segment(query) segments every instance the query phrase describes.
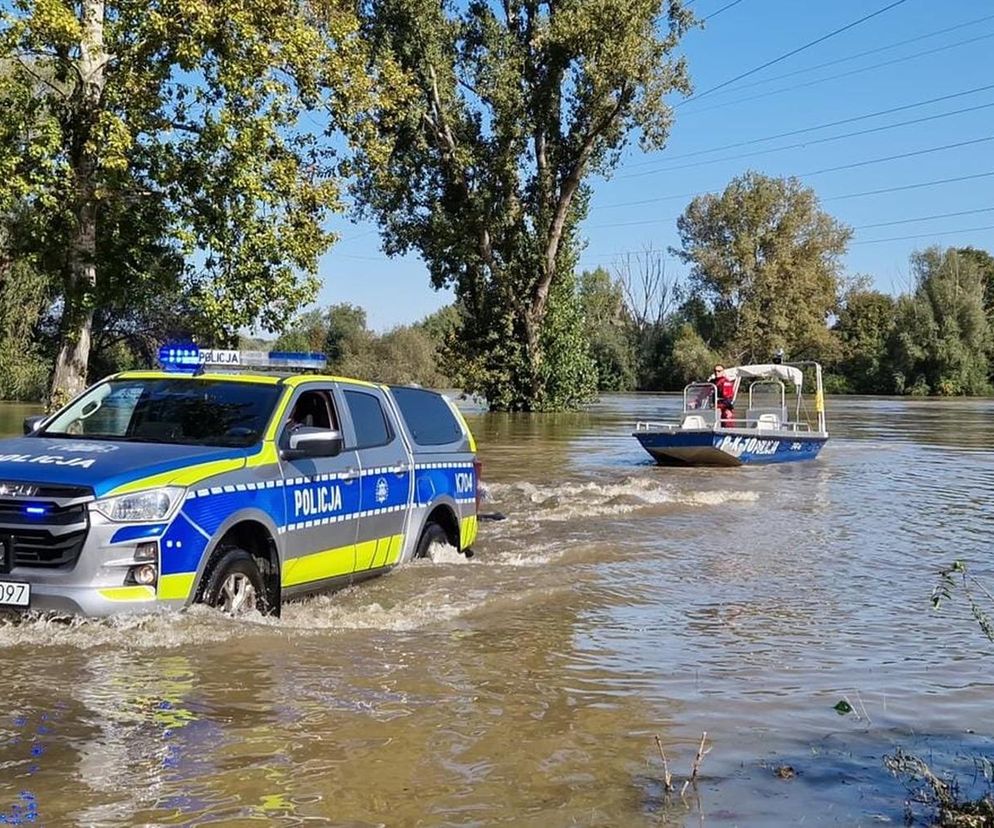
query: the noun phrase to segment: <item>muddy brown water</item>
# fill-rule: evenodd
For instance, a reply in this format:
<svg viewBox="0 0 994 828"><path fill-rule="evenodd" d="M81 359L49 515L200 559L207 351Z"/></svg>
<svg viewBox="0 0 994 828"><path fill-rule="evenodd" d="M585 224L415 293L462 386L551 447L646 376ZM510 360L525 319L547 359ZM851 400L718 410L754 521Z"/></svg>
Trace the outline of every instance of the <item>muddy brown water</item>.
<svg viewBox="0 0 994 828"><path fill-rule="evenodd" d="M991 555L994 401L830 400L832 438L818 462L767 468L676 470L652 466L630 435L631 423L676 410L675 396L609 396L584 414L555 416L468 415L479 440L491 510L508 518L483 524L472 561L449 550L351 590L290 605L280 621L235 622L204 610L153 618L71 623L34 618L0 624L3 673L0 719L0 820L56 825L282 825L405 826L872 825L902 822L906 788L883 770L881 757L901 745L977 782L973 759L994 752L994 654L959 601L934 614L928 602L936 568L959 557L994 583ZM658 734L680 787L705 729L711 745L696 788L667 798L654 736ZM0 406L0 432L15 433L27 407ZM832 706L845 697L859 713L840 716ZM791 779L774 773L781 764L794 769Z"/></svg>

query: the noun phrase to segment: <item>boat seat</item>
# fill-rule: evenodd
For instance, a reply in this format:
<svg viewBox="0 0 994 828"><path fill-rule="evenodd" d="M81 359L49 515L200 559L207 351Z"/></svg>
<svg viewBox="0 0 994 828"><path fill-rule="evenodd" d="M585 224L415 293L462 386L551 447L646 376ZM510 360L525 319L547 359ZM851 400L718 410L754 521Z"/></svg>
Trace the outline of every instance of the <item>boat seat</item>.
<svg viewBox="0 0 994 828"><path fill-rule="evenodd" d="M681 429L688 430L704 430L708 428L708 425L702 415L691 414L685 416L681 424Z"/></svg>
<svg viewBox="0 0 994 828"><path fill-rule="evenodd" d="M780 418L775 414L765 413L759 415L755 423L755 429L764 431L780 429L781 425Z"/></svg>

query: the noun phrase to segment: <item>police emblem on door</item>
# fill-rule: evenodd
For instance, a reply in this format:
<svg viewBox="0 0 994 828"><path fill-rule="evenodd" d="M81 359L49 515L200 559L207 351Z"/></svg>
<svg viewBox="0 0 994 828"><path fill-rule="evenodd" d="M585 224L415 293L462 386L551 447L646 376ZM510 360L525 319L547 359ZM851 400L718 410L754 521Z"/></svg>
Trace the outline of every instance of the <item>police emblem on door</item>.
<svg viewBox="0 0 994 828"><path fill-rule="evenodd" d="M377 480L375 491L375 497L378 504L382 504L385 503L389 496L389 489L388 484L385 478L381 477Z"/></svg>

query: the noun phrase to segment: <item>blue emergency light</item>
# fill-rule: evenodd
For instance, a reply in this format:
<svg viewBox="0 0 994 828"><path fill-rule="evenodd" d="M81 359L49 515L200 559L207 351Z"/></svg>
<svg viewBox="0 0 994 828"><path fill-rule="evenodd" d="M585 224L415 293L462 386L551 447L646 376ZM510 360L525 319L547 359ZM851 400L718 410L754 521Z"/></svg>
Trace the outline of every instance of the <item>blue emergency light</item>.
<svg viewBox="0 0 994 828"><path fill-rule="evenodd" d="M327 363L325 355L320 353L279 351L244 351L224 349L201 349L195 345L163 345L159 352L159 361L165 371L192 372L248 369L259 370L324 370Z"/></svg>

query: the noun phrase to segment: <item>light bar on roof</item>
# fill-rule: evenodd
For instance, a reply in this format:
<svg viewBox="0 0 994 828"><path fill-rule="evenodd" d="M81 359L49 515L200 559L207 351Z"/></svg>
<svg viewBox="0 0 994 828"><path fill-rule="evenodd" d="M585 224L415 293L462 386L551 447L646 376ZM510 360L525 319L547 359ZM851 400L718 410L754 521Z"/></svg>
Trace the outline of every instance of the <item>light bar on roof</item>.
<svg viewBox="0 0 994 828"><path fill-rule="evenodd" d="M327 362L325 355L320 353L277 351L266 352L260 351L244 351L224 349L201 349L195 345L164 345L159 352L159 361L165 370L187 372L228 370L242 368L260 370L324 370Z"/></svg>

